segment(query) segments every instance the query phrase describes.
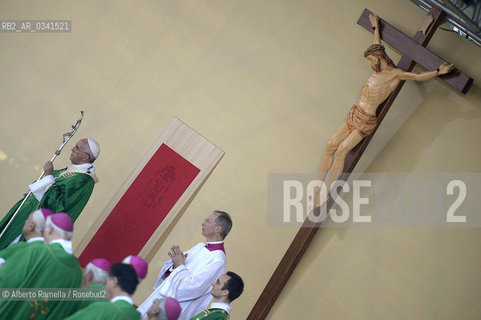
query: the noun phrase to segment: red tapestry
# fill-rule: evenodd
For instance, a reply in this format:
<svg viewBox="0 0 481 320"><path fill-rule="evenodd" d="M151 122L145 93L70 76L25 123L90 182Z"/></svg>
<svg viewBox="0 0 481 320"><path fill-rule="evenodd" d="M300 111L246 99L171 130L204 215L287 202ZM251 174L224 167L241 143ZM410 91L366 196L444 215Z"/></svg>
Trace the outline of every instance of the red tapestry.
<svg viewBox="0 0 481 320"><path fill-rule="evenodd" d="M198 174L200 170L166 145L162 144L122 197L79 257L79 261L82 267L95 258L104 258L113 263L121 262L127 255L137 255L181 196Z"/></svg>

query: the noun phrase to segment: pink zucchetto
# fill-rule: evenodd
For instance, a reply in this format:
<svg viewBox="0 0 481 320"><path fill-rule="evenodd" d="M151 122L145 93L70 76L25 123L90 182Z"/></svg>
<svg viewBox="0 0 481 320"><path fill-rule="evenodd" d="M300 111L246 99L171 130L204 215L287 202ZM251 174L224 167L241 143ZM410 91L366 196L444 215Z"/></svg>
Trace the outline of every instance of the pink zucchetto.
<svg viewBox="0 0 481 320"><path fill-rule="evenodd" d="M169 297L168 297L166 298L165 299L165 303L164 310L168 320L177 320L181 312L181 308L180 305L177 300ZM163 303L161 301L159 304L160 307L160 303Z"/></svg>
<svg viewBox="0 0 481 320"><path fill-rule="evenodd" d="M37 210L40 211L43 215L46 220L47 218L47 217L55 213L53 211L49 209L44 208L42 209Z"/></svg>
<svg viewBox="0 0 481 320"><path fill-rule="evenodd" d="M141 280L145 278L147 274L148 269L148 265L146 261L143 259L137 256L127 256L121 263L133 265L132 266L136 272L139 279Z"/></svg>
<svg viewBox="0 0 481 320"><path fill-rule="evenodd" d="M55 213L49 216L53 224L57 227L64 231L69 232L73 232L73 222L69 215L65 213Z"/></svg>
<svg viewBox="0 0 481 320"><path fill-rule="evenodd" d="M107 272L108 272L111 266L111 265L106 259L100 258L96 258L98 259L94 259L89 263L91 263L95 266Z"/></svg>

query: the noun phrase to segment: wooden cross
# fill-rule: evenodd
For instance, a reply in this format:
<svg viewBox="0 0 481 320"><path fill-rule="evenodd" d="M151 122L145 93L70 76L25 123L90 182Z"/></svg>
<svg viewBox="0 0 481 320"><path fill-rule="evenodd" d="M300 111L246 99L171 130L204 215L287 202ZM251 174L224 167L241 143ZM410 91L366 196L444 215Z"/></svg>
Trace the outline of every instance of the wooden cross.
<svg viewBox="0 0 481 320"><path fill-rule="evenodd" d="M433 6L425 19L423 24L412 39L393 27L383 20L379 19L381 35L382 40L398 50L403 54L396 67L411 72L416 63L428 70L433 70L440 66L444 61L429 51L425 47L444 18L444 13L439 9ZM251 311L247 319L254 320L265 319L269 312L310 243L322 222L312 222L311 219L306 219L282 259ZM384 103L377 108L378 125L372 135L368 136L347 155L343 173L338 179L346 181L360 158L402 87L405 81L402 81ZM456 69L448 74L439 77L455 89L465 94L474 80ZM357 23L369 31L373 32L369 18L370 11L365 9ZM335 200L331 197L327 204L327 213ZM317 215L321 209L317 207Z"/></svg>

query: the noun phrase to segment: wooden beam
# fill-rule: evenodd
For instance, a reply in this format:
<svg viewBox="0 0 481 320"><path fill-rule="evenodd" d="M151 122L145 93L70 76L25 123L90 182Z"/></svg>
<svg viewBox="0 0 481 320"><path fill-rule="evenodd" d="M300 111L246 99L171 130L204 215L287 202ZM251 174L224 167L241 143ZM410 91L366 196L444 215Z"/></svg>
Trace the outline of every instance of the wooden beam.
<svg viewBox="0 0 481 320"><path fill-rule="evenodd" d="M318 230L321 223L312 222L310 219L306 219L287 250L247 318L249 320L261 320L265 319L306 250ZM405 81L402 81L384 103L380 105L377 111L378 117L378 124L373 134L365 138L360 144L350 151L345 160L344 172L338 179L346 182L373 136L402 87ZM425 34L419 31L415 34L414 41L421 46L426 46L432 36L444 17L443 12L433 6L430 12L434 20L431 25L427 30ZM408 56L403 55L397 67L407 71L412 71L416 62ZM328 212L335 200L331 197L324 208ZM381 34L383 42L385 34L389 29L383 28ZM365 9L360 19L369 15L369 11ZM316 208L313 214L320 215L320 208ZM340 195L340 188L337 190ZM368 29L371 30L370 24Z"/></svg>

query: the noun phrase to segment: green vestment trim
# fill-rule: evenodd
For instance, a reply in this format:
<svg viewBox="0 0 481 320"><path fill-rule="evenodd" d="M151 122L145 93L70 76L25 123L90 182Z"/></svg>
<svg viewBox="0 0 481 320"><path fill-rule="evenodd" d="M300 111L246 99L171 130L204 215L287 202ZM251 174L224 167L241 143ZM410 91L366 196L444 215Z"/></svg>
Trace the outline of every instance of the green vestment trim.
<svg viewBox="0 0 481 320"><path fill-rule="evenodd" d="M211 309L206 309L200 313L195 316L190 319L192 320L229 320L230 316L229 315L225 310L218 308L209 308Z"/></svg>

